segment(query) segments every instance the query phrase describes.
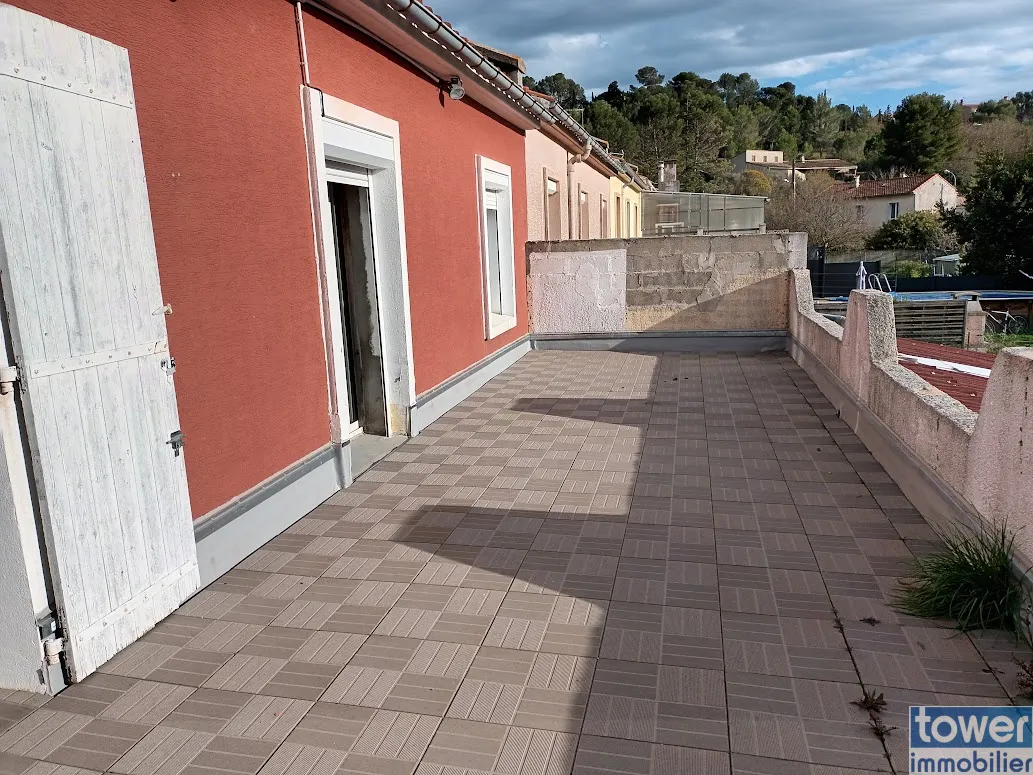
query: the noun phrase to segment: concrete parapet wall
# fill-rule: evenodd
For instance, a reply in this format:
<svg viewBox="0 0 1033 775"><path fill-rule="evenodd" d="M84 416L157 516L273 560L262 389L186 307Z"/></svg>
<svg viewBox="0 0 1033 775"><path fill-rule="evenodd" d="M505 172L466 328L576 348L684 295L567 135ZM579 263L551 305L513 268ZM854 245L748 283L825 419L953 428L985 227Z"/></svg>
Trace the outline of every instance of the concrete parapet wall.
<svg viewBox="0 0 1033 775"><path fill-rule="evenodd" d="M632 239L528 243L528 279L531 333L638 333L650 331L732 331L785 330L789 325L788 286L790 269L806 267L806 236L801 234L760 234L731 237L683 235Z"/></svg>
<svg viewBox="0 0 1033 775"><path fill-rule="evenodd" d="M1016 533L1019 568L1026 569L1033 554L1033 441L1033 348L1006 349L996 362L978 415L898 364L892 299L877 291L852 291L844 329L815 312L807 270L793 270L790 279L790 350L795 360L806 370L911 501L931 523L940 527L956 524L987 526L1006 522Z"/></svg>

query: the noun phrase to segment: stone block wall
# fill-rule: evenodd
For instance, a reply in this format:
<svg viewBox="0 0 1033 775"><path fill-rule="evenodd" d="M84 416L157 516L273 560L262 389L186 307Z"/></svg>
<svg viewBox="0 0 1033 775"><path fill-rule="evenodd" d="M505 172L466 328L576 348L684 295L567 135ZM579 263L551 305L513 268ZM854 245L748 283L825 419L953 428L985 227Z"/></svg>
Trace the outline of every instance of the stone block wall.
<svg viewBox="0 0 1033 775"><path fill-rule="evenodd" d="M684 235L618 240L565 241L528 244L528 280L531 333L624 333L654 331L730 331L785 330L788 326L788 271L806 266L806 234L759 234L739 236L700 236Z"/></svg>

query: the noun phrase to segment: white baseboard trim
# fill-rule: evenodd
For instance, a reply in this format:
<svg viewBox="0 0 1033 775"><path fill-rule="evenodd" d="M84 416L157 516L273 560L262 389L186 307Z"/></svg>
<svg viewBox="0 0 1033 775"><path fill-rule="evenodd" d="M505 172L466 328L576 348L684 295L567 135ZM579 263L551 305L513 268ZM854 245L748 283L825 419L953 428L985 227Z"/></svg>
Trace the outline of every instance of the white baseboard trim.
<svg viewBox="0 0 1033 775"><path fill-rule="evenodd" d="M530 337L524 337L492 354L438 386L418 397L416 403L410 411L410 435L415 436L448 411L467 398L489 381L511 366L531 350Z"/></svg>
<svg viewBox="0 0 1033 775"><path fill-rule="evenodd" d="M194 528L201 587L209 584L316 507L351 481L350 450L348 446L327 445L253 488L238 498L196 522Z"/></svg>

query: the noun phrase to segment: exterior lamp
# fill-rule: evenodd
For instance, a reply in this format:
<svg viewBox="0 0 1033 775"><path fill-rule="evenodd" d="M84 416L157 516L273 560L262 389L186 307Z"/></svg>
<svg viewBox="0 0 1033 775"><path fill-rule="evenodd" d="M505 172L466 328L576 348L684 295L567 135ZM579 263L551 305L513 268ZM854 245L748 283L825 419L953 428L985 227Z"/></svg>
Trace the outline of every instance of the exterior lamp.
<svg viewBox="0 0 1033 775"><path fill-rule="evenodd" d="M461 100L465 97L466 93L465 87L463 85L461 79L458 75L454 75L449 79L448 86L448 93L450 98L454 100Z"/></svg>

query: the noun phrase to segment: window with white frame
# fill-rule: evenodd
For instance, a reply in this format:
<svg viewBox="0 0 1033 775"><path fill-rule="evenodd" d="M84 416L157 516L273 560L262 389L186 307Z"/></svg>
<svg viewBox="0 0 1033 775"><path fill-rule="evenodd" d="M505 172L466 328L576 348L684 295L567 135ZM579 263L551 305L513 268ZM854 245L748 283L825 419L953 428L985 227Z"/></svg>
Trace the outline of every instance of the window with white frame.
<svg viewBox="0 0 1033 775"><path fill-rule="evenodd" d="M889 205L889 218L892 220L898 218L900 214L900 202L890 202Z"/></svg>
<svg viewBox="0 0 1033 775"><path fill-rule="evenodd" d="M480 221L486 338L490 339L516 326L514 246L511 168L507 166L484 157L478 157L478 169L480 212Z"/></svg>

